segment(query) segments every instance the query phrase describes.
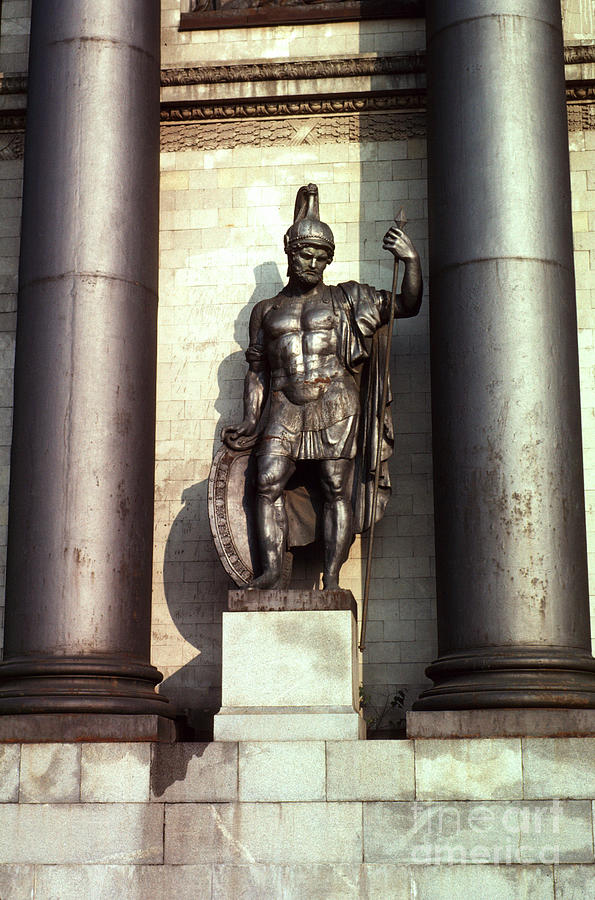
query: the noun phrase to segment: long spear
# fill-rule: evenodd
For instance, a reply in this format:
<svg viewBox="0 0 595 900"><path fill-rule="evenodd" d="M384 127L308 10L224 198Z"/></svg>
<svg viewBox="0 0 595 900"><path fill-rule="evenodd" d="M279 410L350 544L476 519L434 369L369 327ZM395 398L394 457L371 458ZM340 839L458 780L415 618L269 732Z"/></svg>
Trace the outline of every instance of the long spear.
<svg viewBox="0 0 595 900"><path fill-rule="evenodd" d="M390 360L393 326L395 314L396 295L398 276L399 258L395 257L394 266L385 360L381 402L378 417L379 426L374 474L374 481L372 505L372 517L369 532L367 558L359 648L362 653L365 648L365 642L372 562L376 514L381 463L382 438L387 400ZM407 220L402 207L394 221L398 228L403 231Z"/></svg>

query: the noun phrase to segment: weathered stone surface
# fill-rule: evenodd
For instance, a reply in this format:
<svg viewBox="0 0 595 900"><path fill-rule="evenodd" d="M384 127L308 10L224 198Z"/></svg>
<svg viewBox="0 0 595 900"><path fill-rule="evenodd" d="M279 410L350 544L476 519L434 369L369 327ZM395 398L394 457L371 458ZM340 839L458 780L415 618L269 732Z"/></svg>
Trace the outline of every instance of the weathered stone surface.
<svg viewBox="0 0 595 900"><path fill-rule="evenodd" d="M460 739L456 740L417 740L415 745L416 797L420 800L475 800L522 799L521 743L519 739L500 739L486 740Z"/></svg>
<svg viewBox="0 0 595 900"><path fill-rule="evenodd" d="M355 702L355 673L354 669L355 623L352 613L343 609L330 611L240 612L223 613L223 670L222 707L280 707L353 706Z"/></svg>
<svg viewBox="0 0 595 900"><path fill-rule="evenodd" d="M511 802L495 801L491 802L373 803L364 804L364 862L410 863L415 865L462 864L512 864L521 862L549 865L558 861L588 862L593 859L590 805L585 801L545 802Z"/></svg>
<svg viewBox="0 0 595 900"><path fill-rule="evenodd" d="M436 866L408 866L389 864L365 864L361 867L359 900L410 900L415 897L421 900L452 900L456 897L479 898L483 897L496 900L553 900L553 877L551 867L513 865L509 866L464 865Z"/></svg>
<svg viewBox="0 0 595 900"><path fill-rule="evenodd" d="M113 900L120 898L127 900L160 900L167 897L177 900L206 900L211 897L211 866L190 866L109 865L105 866L86 865L82 866L38 866L36 872L36 896L45 900Z"/></svg>
<svg viewBox="0 0 595 900"><path fill-rule="evenodd" d="M18 802L19 786L20 753L21 749L20 745L0 745L0 802Z"/></svg>
<svg viewBox="0 0 595 900"><path fill-rule="evenodd" d="M355 618L349 610L316 610L306 611L227 612L223 614L223 670L222 707L214 722L215 740L294 740L357 739L362 736L363 722L357 711L356 688L358 673Z"/></svg>
<svg viewBox="0 0 595 900"><path fill-rule="evenodd" d="M316 710L310 707L305 712L297 708L288 713L285 708L274 710L263 708L235 714L222 709L215 717L214 724L215 739L219 741L298 741L313 740L356 741L365 738L365 721L352 709L343 707L341 711L325 711L321 708Z"/></svg>
<svg viewBox="0 0 595 900"><path fill-rule="evenodd" d="M0 865L0 897L4 900L30 900L34 897L35 871L33 866L25 865Z"/></svg>
<svg viewBox="0 0 595 900"><path fill-rule="evenodd" d="M561 865L554 868L555 893L556 900L584 900L595 895L595 868L591 865Z"/></svg>
<svg viewBox="0 0 595 900"><path fill-rule="evenodd" d="M172 745L154 745L151 772L151 796L153 800L172 802L207 801L213 802L237 799L238 765L238 743L214 742L211 743L183 743Z"/></svg>
<svg viewBox="0 0 595 900"><path fill-rule="evenodd" d="M554 900L552 867L540 866L529 866L455 865L453 866L434 866L412 867L410 871L410 897L415 898L431 898L431 900L451 900L456 897L471 898L486 898L496 900Z"/></svg>
<svg viewBox="0 0 595 900"><path fill-rule="evenodd" d="M82 744L81 765L81 802L147 802L149 798L150 766L151 745L146 743L108 743L104 744Z"/></svg>
<svg viewBox="0 0 595 900"><path fill-rule="evenodd" d="M325 744L321 741L290 741L286 742L255 742L239 744L239 801L305 801L324 800L326 783L325 772Z"/></svg>
<svg viewBox="0 0 595 900"><path fill-rule="evenodd" d="M228 606L230 611L285 611L298 610L302 611L325 610L351 610L356 617L357 609L352 591L336 590L323 591L319 590L263 590L245 589L243 590L230 590L228 594Z"/></svg>
<svg viewBox="0 0 595 900"><path fill-rule="evenodd" d="M407 712L407 737L424 739L521 737L530 735L537 737L555 737L586 736L595 734L595 709L492 709L486 710L416 711Z"/></svg>
<svg viewBox="0 0 595 900"><path fill-rule="evenodd" d="M327 742L327 800L412 800L415 796L415 782L413 741L361 741L357 742Z"/></svg>
<svg viewBox="0 0 595 900"><path fill-rule="evenodd" d="M45 743L47 744L23 744L21 750L21 766L19 799L21 803L71 803L79 801L80 789L80 766L81 748L75 744Z"/></svg>
<svg viewBox="0 0 595 900"><path fill-rule="evenodd" d="M519 818L521 834L521 861L529 863L538 862L546 863L569 862L593 862L593 827L591 802L585 800L547 801L523 802Z"/></svg>
<svg viewBox="0 0 595 900"><path fill-rule="evenodd" d="M201 862L236 864L268 863L285 864L334 863L360 863L362 850L361 803L297 803L269 803L213 804L197 806L185 804L166 806L165 833L165 862L175 864Z"/></svg>
<svg viewBox="0 0 595 900"><path fill-rule="evenodd" d="M527 738L522 740L524 797L528 799L552 798L584 798L589 799L595 796L595 738L537 739Z"/></svg>
<svg viewBox="0 0 595 900"><path fill-rule="evenodd" d="M176 730L174 720L155 715L134 715L69 713L49 714L4 715L0 717L0 741L31 743L47 742L118 741L122 742L135 741L155 741L174 742L176 735Z"/></svg>
<svg viewBox="0 0 595 900"><path fill-rule="evenodd" d="M163 807L159 804L119 804L25 804L0 806L0 858L8 863L52 864L69 863L133 863L159 864L163 858Z"/></svg>
<svg viewBox="0 0 595 900"><path fill-rule="evenodd" d="M361 900L368 895L360 893L360 865L337 865L285 866L268 865L236 866L226 865L214 866L213 877L213 900L230 900L235 897L244 900L267 900L274 898L283 898L283 900L307 900L307 898L332 898L332 900Z"/></svg>
<svg viewBox="0 0 595 900"><path fill-rule="evenodd" d="M375 864L366 863L360 867L360 892L357 900L376 900L380 898L384 900L411 900L410 885L410 867L401 865Z"/></svg>

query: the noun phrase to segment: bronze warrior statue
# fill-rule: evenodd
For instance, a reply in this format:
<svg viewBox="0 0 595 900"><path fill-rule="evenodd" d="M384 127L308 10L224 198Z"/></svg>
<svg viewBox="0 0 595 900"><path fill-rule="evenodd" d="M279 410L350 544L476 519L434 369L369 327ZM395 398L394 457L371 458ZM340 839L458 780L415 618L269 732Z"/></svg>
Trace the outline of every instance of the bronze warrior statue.
<svg viewBox="0 0 595 900"><path fill-rule="evenodd" d="M244 418L240 425L223 429L222 440L234 450L254 445L256 458L256 529L262 572L251 582L254 588L273 588L281 586L283 561L288 539L288 520L283 491L299 463L307 460L316 470L322 495L321 530L324 549L323 589L338 589L339 574L356 532L370 526L369 491L378 440L387 444L381 455L384 465L392 448L392 426L389 419L378 423L382 347L377 340L389 318L391 293L352 281L332 287L323 282L324 269L332 262L335 246L331 228L319 219L318 187L311 183L298 191L293 224L285 234L285 250L288 257L288 283L277 296L257 302L251 314L247 355L249 367L244 384ZM395 314L399 317L416 316L421 304L422 280L419 256L408 236L394 225L384 237L383 247L405 263L401 294L396 297Z"/></svg>

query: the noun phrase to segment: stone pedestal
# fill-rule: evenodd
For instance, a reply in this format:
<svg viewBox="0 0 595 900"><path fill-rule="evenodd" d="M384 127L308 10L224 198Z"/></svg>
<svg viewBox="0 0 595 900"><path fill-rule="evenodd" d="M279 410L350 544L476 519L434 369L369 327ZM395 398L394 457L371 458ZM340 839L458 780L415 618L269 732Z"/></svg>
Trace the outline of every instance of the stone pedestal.
<svg viewBox="0 0 595 900"><path fill-rule="evenodd" d="M235 610L223 614L223 642L222 707L214 721L214 740L219 741L355 740L365 737L365 723L358 711L358 679L355 605L351 591L321 591L230 591L230 608Z"/></svg>

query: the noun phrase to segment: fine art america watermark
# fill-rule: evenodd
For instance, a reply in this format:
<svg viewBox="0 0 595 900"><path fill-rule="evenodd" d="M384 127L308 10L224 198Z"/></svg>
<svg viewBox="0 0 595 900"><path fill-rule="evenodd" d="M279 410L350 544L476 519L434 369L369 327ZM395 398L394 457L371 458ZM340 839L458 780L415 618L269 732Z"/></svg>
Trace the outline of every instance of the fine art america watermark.
<svg viewBox="0 0 595 900"><path fill-rule="evenodd" d="M550 803L528 806L504 805L500 803L459 803L455 805L414 802L413 807L413 821L409 835L420 842L412 841L412 863L423 865L458 864L483 864L510 865L529 862L551 865L559 862L560 800L554 800Z"/></svg>

